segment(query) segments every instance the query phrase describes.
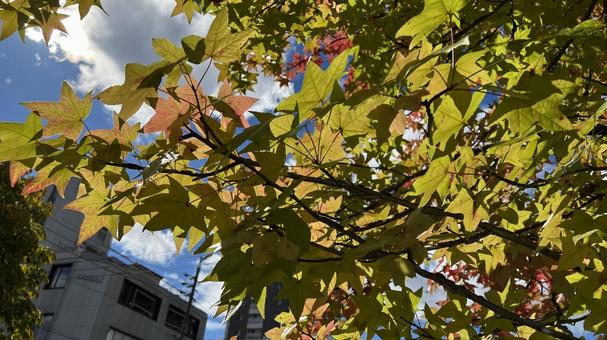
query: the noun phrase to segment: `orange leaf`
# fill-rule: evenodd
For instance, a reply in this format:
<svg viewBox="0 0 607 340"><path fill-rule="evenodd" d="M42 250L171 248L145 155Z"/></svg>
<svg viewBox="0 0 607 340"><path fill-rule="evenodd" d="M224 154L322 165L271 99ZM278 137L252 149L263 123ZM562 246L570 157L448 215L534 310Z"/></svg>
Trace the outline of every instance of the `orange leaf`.
<svg viewBox="0 0 607 340"><path fill-rule="evenodd" d="M114 113L114 127L111 129L103 129L93 130L91 134L104 140L108 143L112 143L115 139L121 144L128 145L132 141L136 139L138 132L140 128L138 123L131 126L126 122L121 119L117 113Z"/></svg>
<svg viewBox="0 0 607 340"><path fill-rule="evenodd" d="M197 104L196 100L196 94L199 102L207 102L199 89L195 95L191 88L184 86L179 87L176 91L176 97L171 96L167 99L163 98L159 98L155 109L155 114L144 127L144 132L148 133L155 132L164 132L168 137L180 132L181 127L189 119L196 108Z"/></svg>
<svg viewBox="0 0 607 340"><path fill-rule="evenodd" d="M62 135L73 140L78 138L84 125L84 121L89 114L92 108L92 94L88 93L84 98L80 99L67 82L64 81L59 102L33 102L23 103L23 105L30 109L48 121L48 125L44 129L44 136Z"/></svg>
<svg viewBox="0 0 607 340"><path fill-rule="evenodd" d="M234 93L228 81L224 79L224 81L218 92L218 99L220 99L227 103L234 111L239 118L244 128L246 128L250 126L246 118L245 114L248 110L257 100L256 98L245 96L244 95L238 96L234 95Z"/></svg>
<svg viewBox="0 0 607 340"><path fill-rule="evenodd" d="M12 188L13 187L14 187L21 177L27 173L30 169L30 168L24 165L19 162L13 161L11 161L9 165L10 183Z"/></svg>

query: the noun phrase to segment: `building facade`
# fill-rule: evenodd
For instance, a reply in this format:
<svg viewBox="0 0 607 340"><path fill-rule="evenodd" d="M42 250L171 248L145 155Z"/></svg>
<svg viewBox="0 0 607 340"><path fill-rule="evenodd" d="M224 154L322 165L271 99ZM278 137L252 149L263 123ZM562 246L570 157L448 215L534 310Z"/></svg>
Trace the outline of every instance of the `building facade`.
<svg viewBox="0 0 607 340"><path fill-rule="evenodd" d="M80 246L75 246L83 216L71 210L62 210L63 206L76 197L78 182L71 182L63 199L55 190L49 190L46 198L54 202L54 211L45 224L47 239L45 244L55 250L55 260L49 270L49 282L40 292L36 304L43 314L44 320L43 326L36 330L36 339L43 340L143 340L178 339L187 304L183 299L160 286L161 276L141 265L109 256L112 237L105 229ZM192 307L183 339L203 339L207 319L207 315L196 308Z"/></svg>
<svg viewBox="0 0 607 340"><path fill-rule="evenodd" d="M267 296L265 306L265 319L262 318L260 313L254 300L250 298L243 301L237 312L234 313L228 322L225 333L225 340L229 340L235 337L239 340L254 340L267 339L264 334L270 329L280 326L275 320L277 315L284 311L288 311L288 301L284 300L276 299L281 286L278 283L267 287Z"/></svg>

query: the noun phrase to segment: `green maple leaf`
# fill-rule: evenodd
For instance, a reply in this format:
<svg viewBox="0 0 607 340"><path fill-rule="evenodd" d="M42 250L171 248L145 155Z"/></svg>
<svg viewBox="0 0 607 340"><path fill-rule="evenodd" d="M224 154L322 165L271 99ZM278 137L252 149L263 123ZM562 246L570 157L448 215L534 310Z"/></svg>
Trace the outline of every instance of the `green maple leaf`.
<svg viewBox="0 0 607 340"><path fill-rule="evenodd" d="M271 120L269 126L272 133L274 137L278 137L292 131L292 124L295 118L293 114L285 114L283 115L277 116Z"/></svg>
<svg viewBox="0 0 607 340"><path fill-rule="evenodd" d="M445 96L434 114L434 118L437 128L433 135L433 140L439 143L440 147L444 149L452 136L457 136L465 125L479 109L479 107L485 95L481 92L474 92L471 97L467 94L457 94L450 96ZM468 105L466 110L467 103Z"/></svg>
<svg viewBox="0 0 607 340"><path fill-rule="evenodd" d="M40 117L34 114L30 114L24 123L0 122L0 161L9 161L26 159L36 156L36 144L35 140L42 129L42 125Z"/></svg>
<svg viewBox="0 0 607 340"><path fill-rule="evenodd" d="M132 116L141 106L146 101L148 101L157 96L155 85L157 85L156 80L159 82L163 74L155 74L155 66L148 66L140 64L127 64L125 67L125 80L123 84L113 86L105 90L97 96L100 100L109 105L121 105L120 117L125 120Z"/></svg>
<svg viewBox="0 0 607 340"><path fill-rule="evenodd" d="M79 197L65 206L64 209L73 210L82 213L84 217L78 238L77 244L81 244L94 235L103 228L108 228L115 236L118 225L118 215L112 215L104 214L108 208L106 205L109 192L105 184L103 177L99 174L88 173L87 181L90 185L90 191L87 192L83 183L81 185Z"/></svg>
<svg viewBox="0 0 607 340"><path fill-rule="evenodd" d="M78 5L79 15L80 13L80 18L82 19L89 13L90 9L94 6L96 6L103 10L103 8L100 0L68 0L66 3L65 7L74 5Z"/></svg>
<svg viewBox="0 0 607 340"><path fill-rule="evenodd" d="M204 38L205 44L205 55L217 62L224 63L228 63L239 59L241 54L242 48L252 34L252 32L247 31L236 33L231 33L229 28L228 11L223 8L215 18L210 27L206 37Z"/></svg>
<svg viewBox="0 0 607 340"><path fill-rule="evenodd" d="M280 103L276 109L279 111L298 111L300 123L311 117L313 114L312 109L319 107L324 100L330 95L335 85L346 73L346 67L351 57L355 57L358 53L358 47L354 47L344 51L332 61L330 65L326 70L322 70L319 66L312 62L308 62L304 76L301 90Z"/></svg>
<svg viewBox="0 0 607 340"><path fill-rule="evenodd" d="M189 230L191 227L204 225L202 211L196 204L189 202L193 200L190 196L190 193L180 183L169 177L170 186L168 192L162 192L144 199L144 204L135 208L131 214L136 215L154 213L152 217L145 225L146 229L151 230L160 230L168 228L180 227L183 230Z"/></svg>
<svg viewBox="0 0 607 340"><path fill-rule="evenodd" d="M65 190L71 178L76 177L75 173L66 167L61 163L54 161L49 164L43 165L45 166L36 171L36 176L25 185L22 191L23 194L29 194L43 190L52 185L55 185L59 194L64 197Z"/></svg>
<svg viewBox="0 0 607 340"><path fill-rule="evenodd" d="M64 81L59 102L28 102L22 104L41 116L42 118L46 119L48 123L44 130L44 136L51 136L59 134L63 135L68 138L75 140L79 137L84 125L84 121L91 111L92 105L92 94L88 93L84 98L80 99L67 82Z"/></svg>
<svg viewBox="0 0 607 340"><path fill-rule="evenodd" d="M443 197L447 194L449 183L449 177L447 172L450 162L449 158L445 156L443 157L433 160L425 174L417 179L414 183L414 187L416 194L421 194L422 196L420 203L420 207L429 202L430 199L435 192L439 192L439 196Z"/></svg>
<svg viewBox="0 0 607 340"><path fill-rule="evenodd" d="M188 23L190 23L193 17L193 13L200 11L200 6L197 1L189 0L177 0L171 16L176 16L182 13L186 16Z"/></svg>
<svg viewBox="0 0 607 340"><path fill-rule="evenodd" d="M396 33L396 37L409 36L413 37L409 47L414 47L428 35L442 24L449 19L449 16L455 14L466 6L469 0L426 0L424 3L424 7L421 13L405 23Z"/></svg>
<svg viewBox="0 0 607 340"><path fill-rule="evenodd" d="M298 320L303 312L305 301L308 298L318 297L322 296L316 286L305 280L299 280L290 278L288 281L283 282L284 285L282 289L279 293L278 298L283 298L288 299L291 312Z"/></svg>
<svg viewBox="0 0 607 340"><path fill-rule="evenodd" d="M282 224L286 232L286 237L292 242L303 248L307 248L311 235L311 231L307 224L292 210L281 209L272 212L272 214L267 219L272 223Z"/></svg>
<svg viewBox="0 0 607 340"><path fill-rule="evenodd" d="M152 43L155 53L162 57L167 61L172 63L177 62L183 61L186 56L184 51L180 48L173 44L170 40L166 39L153 39Z"/></svg>
<svg viewBox="0 0 607 340"><path fill-rule="evenodd" d="M2 28L0 32L0 41L6 39L19 29L18 15L18 11L8 10L0 10L0 21L2 25Z"/></svg>
<svg viewBox="0 0 607 340"><path fill-rule="evenodd" d="M205 45L204 38L197 35L189 35L185 37L181 40L183 50L188 59L189 62L196 64L200 64L204 60L206 60L205 50L206 46Z"/></svg>
<svg viewBox="0 0 607 340"><path fill-rule="evenodd" d="M553 82L547 82L539 77L527 76L519 82L519 88L523 91L522 95L507 96L502 103L498 105L494 113L490 118L492 122L507 121L510 129L516 133L523 133L536 126L547 130L556 131L560 131L573 130L574 128L570 121L562 112L560 107L565 96L570 92L573 87L573 83L564 80ZM533 96L529 96L528 93L533 93Z"/></svg>
<svg viewBox="0 0 607 340"><path fill-rule="evenodd" d="M360 105L354 108L339 104L332 108L329 114L329 119L328 123L331 128L335 130L340 130L342 133L344 138L360 135L370 135L370 120L367 116L369 108L363 105Z"/></svg>

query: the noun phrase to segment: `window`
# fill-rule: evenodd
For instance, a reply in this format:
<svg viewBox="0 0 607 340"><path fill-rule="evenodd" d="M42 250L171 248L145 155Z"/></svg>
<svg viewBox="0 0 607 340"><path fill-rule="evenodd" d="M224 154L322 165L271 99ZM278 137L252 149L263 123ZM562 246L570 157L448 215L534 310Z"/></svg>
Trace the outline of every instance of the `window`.
<svg viewBox="0 0 607 340"><path fill-rule="evenodd" d="M161 299L152 294L140 287L125 279L118 301L118 302L156 321L161 303Z"/></svg>
<svg viewBox="0 0 607 340"><path fill-rule="evenodd" d="M48 190L46 194L46 202L55 203L58 197L58 191L56 187L56 186L52 185Z"/></svg>
<svg viewBox="0 0 607 340"><path fill-rule="evenodd" d="M113 328L110 328L105 339L106 340L140 340L140 339L123 332Z"/></svg>
<svg viewBox="0 0 607 340"><path fill-rule="evenodd" d="M183 311L172 305L170 305L167 314L165 325L177 331L181 331L181 326L183 322L185 313ZM189 318L189 324L186 330L185 335L190 338L196 339L198 327L199 327L199 320L191 316Z"/></svg>
<svg viewBox="0 0 607 340"><path fill-rule="evenodd" d="M51 322L54 315L54 313L43 313L43 321L42 325L43 327L48 325Z"/></svg>
<svg viewBox="0 0 607 340"><path fill-rule="evenodd" d="M49 281L45 288L46 289L59 289L64 288L66 284L70 274L72 266L72 264L62 264L60 265L56 265L52 266L49 276Z"/></svg>

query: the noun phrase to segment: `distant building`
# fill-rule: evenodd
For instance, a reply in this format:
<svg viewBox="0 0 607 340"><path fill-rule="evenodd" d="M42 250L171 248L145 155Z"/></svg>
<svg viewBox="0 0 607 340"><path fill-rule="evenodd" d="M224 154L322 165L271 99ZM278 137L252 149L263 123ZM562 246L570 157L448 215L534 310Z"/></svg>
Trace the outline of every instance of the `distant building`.
<svg viewBox="0 0 607 340"><path fill-rule="evenodd" d="M40 292L36 305L43 313L44 323L36 332L35 340L160 340L177 338L183 321L187 302L159 285L162 277L141 265L124 263L113 257L108 257L112 236L104 229L81 246L75 246L83 215L73 211L60 209L76 197L78 186L76 182L72 182L68 187L65 200L54 190L49 190L46 197L54 203L54 211L45 224L47 239L45 244L55 250L56 258L49 270L49 282ZM184 339L203 339L207 317L205 313L192 307L188 325Z"/></svg>
<svg viewBox="0 0 607 340"><path fill-rule="evenodd" d="M251 340L268 339L263 335L269 330L280 325L275 321L275 317L280 313L288 310L288 301L275 299L280 289L280 284L275 284L267 287L267 295L265 306L265 321L261 316L254 300L250 298L244 300L238 310L228 322L225 333L225 340L229 340L235 336L239 340Z"/></svg>

